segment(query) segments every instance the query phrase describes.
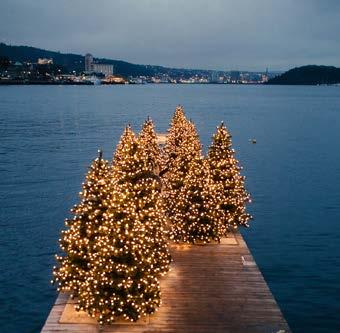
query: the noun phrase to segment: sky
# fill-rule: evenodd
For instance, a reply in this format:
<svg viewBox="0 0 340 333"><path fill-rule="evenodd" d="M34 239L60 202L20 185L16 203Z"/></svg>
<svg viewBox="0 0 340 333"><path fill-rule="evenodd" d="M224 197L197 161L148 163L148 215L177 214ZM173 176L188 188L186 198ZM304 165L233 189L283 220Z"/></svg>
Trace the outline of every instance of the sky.
<svg viewBox="0 0 340 333"><path fill-rule="evenodd" d="M171 67L228 70L239 70L262 71L268 67L271 71L284 70L301 65L316 64L340 66L340 0L91 0L0 0L0 42L15 45L26 45L63 52L82 54L91 53L95 56L128 61L134 63L160 65Z"/></svg>

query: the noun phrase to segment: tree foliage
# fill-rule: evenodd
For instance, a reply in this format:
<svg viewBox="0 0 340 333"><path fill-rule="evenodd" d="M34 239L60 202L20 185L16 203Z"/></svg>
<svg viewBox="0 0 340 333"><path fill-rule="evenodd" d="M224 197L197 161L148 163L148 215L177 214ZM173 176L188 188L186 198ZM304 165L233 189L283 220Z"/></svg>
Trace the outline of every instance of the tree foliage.
<svg viewBox="0 0 340 333"><path fill-rule="evenodd" d="M191 161L189 169L182 186L176 199L176 204L172 212L173 216L172 231L171 236L173 240L191 243L199 242L207 243L213 240L219 241L222 233L221 226L221 211L219 207L221 199L220 194L219 184L214 184L210 176L209 169L207 162L203 157L197 157Z"/></svg>
<svg viewBox="0 0 340 333"><path fill-rule="evenodd" d="M248 226L248 222L251 217L246 211L246 204L250 201L250 197L245 188L245 177L241 175L241 168L238 161L235 157L235 152L232 146L231 136L227 130L223 123L217 128L217 130L213 137L213 141L208 152L208 164L213 181L222 188L221 197L221 208L223 211L223 223L227 229L233 228L237 228L238 225Z"/></svg>
<svg viewBox="0 0 340 333"><path fill-rule="evenodd" d="M56 256L59 265L53 269L54 280L58 285L58 290L69 292L78 297L80 287L86 280L98 253L97 242L101 232L101 227L104 222L106 213L110 203L110 167L108 162L102 158L100 153L99 157L93 161L86 176L85 181L82 186L82 192L80 192L80 203L74 206L72 210L73 218L65 219L66 230L62 232L60 240L60 246L64 253L62 256Z"/></svg>

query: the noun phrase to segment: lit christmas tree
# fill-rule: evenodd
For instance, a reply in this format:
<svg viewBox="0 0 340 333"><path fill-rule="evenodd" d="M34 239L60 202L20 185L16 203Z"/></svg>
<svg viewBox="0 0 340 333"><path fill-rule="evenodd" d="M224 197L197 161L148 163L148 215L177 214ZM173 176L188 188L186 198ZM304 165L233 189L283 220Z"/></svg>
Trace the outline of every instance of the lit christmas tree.
<svg viewBox="0 0 340 333"><path fill-rule="evenodd" d="M184 139L186 137L185 128L188 121L185 116L184 110L181 106L177 106L172 119L168 133L166 143L164 148L165 162L165 166L169 167L178 154L178 151L181 146Z"/></svg>
<svg viewBox="0 0 340 333"><path fill-rule="evenodd" d="M123 150L127 142L129 142L135 138L135 135L133 131L132 130L130 125L126 126L122 135L119 142L118 143L116 149L114 153L113 159L113 163L125 157L124 156Z"/></svg>
<svg viewBox="0 0 340 333"><path fill-rule="evenodd" d="M190 119L187 124L187 136L189 140L190 141L186 144L190 144L192 153L193 153L192 157L196 157L200 156L202 148L202 146L200 142L200 139L195 125Z"/></svg>
<svg viewBox="0 0 340 333"><path fill-rule="evenodd" d="M105 222L102 227L103 232L97 243L98 252L89 277L81 287L79 295L79 309L87 311L92 316L97 318L101 324L113 322L118 317L123 317L128 320L135 321L144 315L153 313L160 306L160 288L158 278L169 270L169 266L171 259L167 246L163 227L164 223L164 209L160 192L160 185L144 146L134 136L129 140L125 140L121 150L120 158L113 163L113 173L115 178L110 205Z"/></svg>
<svg viewBox="0 0 340 333"><path fill-rule="evenodd" d="M124 203L130 208L131 216L128 216L130 222L142 223L143 229L146 228L148 240L153 240L144 246L152 246L154 253L152 253L153 259L152 264L156 273L163 273L167 272L169 268L170 258L163 230L164 222L164 205L162 196L160 195L161 189L161 182L159 177L154 173L154 162L152 156L150 158L150 150L147 148L148 142L138 139L133 135L130 140L125 142L123 150L123 158L115 162L112 168L116 179L117 188L112 190L119 194L123 193ZM114 194L110 211L116 211L115 204L116 197ZM122 201L118 199L118 209Z"/></svg>
<svg viewBox="0 0 340 333"><path fill-rule="evenodd" d="M90 167L85 181L82 186L82 192L80 192L81 202L70 211L75 215L72 219L66 219L65 223L67 227L67 231L62 231L61 239L59 240L61 248L65 254L62 256L56 256L59 265L53 269L54 278L53 282L58 283L58 290L65 292L70 292L74 297L78 295L80 286L84 283L92 266L93 259L97 254L96 242L99 236L104 217L109 205L110 199L110 168L108 162L102 158L102 153L99 151L99 157L95 159Z"/></svg>
<svg viewBox="0 0 340 333"><path fill-rule="evenodd" d="M161 151L159 146L157 142L157 138L156 134L152 120L149 117L145 122L139 135L139 140L144 147L146 151L146 155L150 162L153 166L153 168L156 174L159 174L161 166L162 161L161 160Z"/></svg>
<svg viewBox="0 0 340 333"><path fill-rule="evenodd" d="M180 190L183 185L184 179L188 173L190 164L192 160L201 156L201 146L196 128L192 122L187 120L182 107L177 107L171 123L171 126L169 130L166 144L164 148L165 156L165 171L162 176L165 186L165 195L167 210L172 221L174 218L172 211L177 204L177 199Z"/></svg>
<svg viewBox="0 0 340 333"><path fill-rule="evenodd" d="M246 211L246 205L250 200L250 196L246 191L244 182L245 178L240 174L241 168L238 161L235 157L235 152L232 146L231 137L223 123L217 128L217 130L213 137L213 141L208 152L208 162L211 175L213 180L216 185L222 186L222 190L221 195L222 199L221 204L221 208L223 212L223 223L226 229L235 229L238 225L248 226L248 222L251 217Z"/></svg>
<svg viewBox="0 0 340 333"><path fill-rule="evenodd" d="M182 186L176 199L176 204L173 209L172 227L171 238L177 242L181 241L190 243L201 242L206 243L220 240L220 236L223 232L221 222L221 211L218 204L221 202L219 184L214 184L209 173L209 168L206 161L201 157L191 160L189 171L185 178Z"/></svg>

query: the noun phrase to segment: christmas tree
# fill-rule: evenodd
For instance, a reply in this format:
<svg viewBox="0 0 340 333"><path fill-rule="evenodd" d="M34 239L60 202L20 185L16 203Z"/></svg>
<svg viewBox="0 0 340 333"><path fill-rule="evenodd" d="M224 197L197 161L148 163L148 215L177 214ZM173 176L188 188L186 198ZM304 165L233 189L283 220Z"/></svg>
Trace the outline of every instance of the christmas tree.
<svg viewBox="0 0 340 333"><path fill-rule="evenodd" d="M148 142L138 139L133 135L129 140L125 142L123 149L123 158L113 164L112 169L116 179L114 184L117 184L116 192L120 195L122 193L132 215L127 217L133 222L137 215L136 224L141 223L147 232L148 239L153 241L148 244L144 246L152 246L155 253L152 254L154 262L152 264L156 273L164 273L168 271L169 267L170 259L165 237L163 230L164 222L164 205L162 196L160 195L161 189L161 182L159 176L155 174L153 159L149 149L147 148ZM117 197L113 196L111 211L115 211L115 201ZM122 202L118 200L119 205Z"/></svg>
<svg viewBox="0 0 340 333"><path fill-rule="evenodd" d="M165 163L167 167L169 167L178 154L178 151L181 146L183 141L186 136L186 132L185 132L188 121L186 118L183 107L177 106L172 119L168 133L167 140L164 149Z"/></svg>
<svg viewBox="0 0 340 333"><path fill-rule="evenodd" d="M187 136L187 140L189 140L187 144L191 146L191 150L193 154L194 155L191 156L196 157L200 156L202 148L202 146L200 142L200 139L195 125L190 119L187 124L187 132L186 130Z"/></svg>
<svg viewBox="0 0 340 333"><path fill-rule="evenodd" d="M144 123L141 131L139 135L139 140L143 146L146 151L146 156L150 161L156 174L159 174L161 166L162 161L161 160L161 151L159 146L157 142L157 138L156 134L152 120L149 117Z"/></svg>
<svg viewBox="0 0 340 333"><path fill-rule="evenodd" d="M126 126L122 135L119 142L118 143L116 149L114 153L113 159L113 163L125 157L124 156L123 150L127 142L130 142L135 136L134 132L132 130L130 125L129 125L127 126Z"/></svg>
<svg viewBox="0 0 340 333"><path fill-rule="evenodd" d="M211 175L215 184L222 187L221 198L221 208L223 212L223 223L226 229L235 229L239 225L248 226L248 222L251 217L246 211L246 205L250 200L250 196L246 191L244 182L245 178L240 174L241 168L238 161L235 157L235 152L232 148L232 144L231 137L223 123L217 128L217 130L213 137L213 141L208 152L208 162Z"/></svg>
<svg viewBox="0 0 340 333"><path fill-rule="evenodd" d="M181 241L190 243L201 242L206 243L220 240L220 236L223 232L223 225L221 225L221 212L219 205L221 200L220 195L220 189L219 184L214 184L210 176L209 169L206 161L201 157L196 157L191 161L189 169L182 186L176 199L176 204L173 209L172 227L171 238L177 242Z"/></svg>
<svg viewBox="0 0 340 333"><path fill-rule="evenodd" d="M177 198L180 190L183 185L184 179L188 172L191 160L201 157L201 146L196 128L192 122L187 120L182 107L177 107L171 123L171 126L169 130L166 144L164 150L166 159L165 163L166 167L162 177L165 185L165 193L166 205L171 220L175 217L171 213L177 203Z"/></svg>
<svg viewBox="0 0 340 333"><path fill-rule="evenodd" d="M113 163L113 173L115 178L110 205L106 215L106 221L102 227L103 233L97 243L98 253L91 270L90 276L81 287L79 295L79 309L87 311L91 315L98 318L100 323L110 323L122 316L128 320L137 321L141 316L155 312L160 304L160 295L159 276L168 272L171 259L167 246L163 227L164 221L164 210L161 198L159 181L154 173L153 166L143 144L132 135L129 140L125 140L121 148L120 158Z"/></svg>
<svg viewBox="0 0 340 333"><path fill-rule="evenodd" d="M164 148L165 164L167 168L171 169L177 158L184 155L189 159L194 156L198 157L201 153L201 146L198 134L195 126L193 122L188 120L185 115L184 110L182 106L178 106L175 111L168 131L167 140Z"/></svg>
<svg viewBox="0 0 340 333"><path fill-rule="evenodd" d="M96 242L99 236L101 227L110 201L110 168L108 162L102 158L102 153L99 151L99 157L95 159L90 167L85 181L82 186L82 192L80 192L81 202L71 210L74 216L72 219L66 219L65 223L68 230L62 231L61 239L59 240L61 248L65 254L61 256L56 256L59 265L54 267L54 280L58 285L58 290L65 292L69 292L76 297L79 293L80 286L84 283L93 264L93 260L97 254Z"/></svg>

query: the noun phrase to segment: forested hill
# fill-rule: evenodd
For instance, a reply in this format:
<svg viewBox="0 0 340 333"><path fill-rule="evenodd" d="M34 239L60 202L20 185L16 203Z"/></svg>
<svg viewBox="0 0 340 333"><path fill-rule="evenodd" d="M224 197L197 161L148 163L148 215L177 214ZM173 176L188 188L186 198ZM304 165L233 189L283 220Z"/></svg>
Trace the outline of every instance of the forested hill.
<svg viewBox="0 0 340 333"><path fill-rule="evenodd" d="M325 66L309 65L307 66L297 67L286 72L281 75L271 79L266 84L291 85L306 85L329 84L335 84L340 83L340 69L332 66Z"/></svg>
<svg viewBox="0 0 340 333"><path fill-rule="evenodd" d="M60 65L64 66L67 70L80 72L84 70L84 56L76 54L71 54L56 52L28 46L14 46L0 43L0 57L8 57L11 61L30 62L36 62L38 58L53 58L54 63ZM199 70L177 69L151 65L140 65L118 60L96 58L96 60L114 65L115 73L125 76L139 76L143 75L147 76L151 76L155 74L164 74L189 76L198 72L202 73L205 72L207 73L211 71Z"/></svg>

